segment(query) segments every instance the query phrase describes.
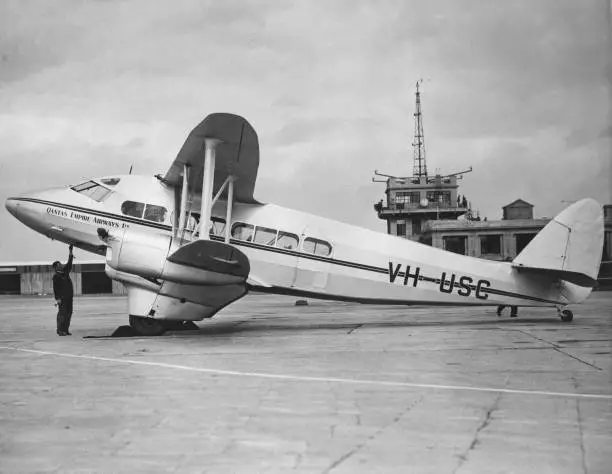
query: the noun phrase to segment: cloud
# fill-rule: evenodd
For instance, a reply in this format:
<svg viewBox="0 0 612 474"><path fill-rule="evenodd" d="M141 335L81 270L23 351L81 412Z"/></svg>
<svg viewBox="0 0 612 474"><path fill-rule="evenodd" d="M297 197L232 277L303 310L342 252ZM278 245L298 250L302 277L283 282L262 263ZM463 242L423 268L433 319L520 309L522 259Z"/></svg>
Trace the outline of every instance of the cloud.
<svg viewBox="0 0 612 474"><path fill-rule="evenodd" d="M414 82L423 77L423 109L429 169L446 173L474 167L461 183L461 189L488 217L495 217L503 205L521 196L534 204L537 212L552 214L563 200L587 196L609 201L611 148L609 108L611 75L609 5L594 2L584 5L568 0L504 3L445 0L425 2L333 0L325 3L308 1L211 1L151 2L146 0L95 2L65 0L51 4L13 0L0 3L0 195L68 182L92 175L126 171L132 163L139 174L164 173L191 129L208 113L222 111L242 114L253 124L260 137L261 161L255 197L384 231L370 205L385 195L381 186L369 182L374 169L399 176L412 174ZM0 248L0 260L13 253L29 230L13 226L15 238ZM32 236L26 254L49 251ZM15 220L0 208L0 225Z"/></svg>

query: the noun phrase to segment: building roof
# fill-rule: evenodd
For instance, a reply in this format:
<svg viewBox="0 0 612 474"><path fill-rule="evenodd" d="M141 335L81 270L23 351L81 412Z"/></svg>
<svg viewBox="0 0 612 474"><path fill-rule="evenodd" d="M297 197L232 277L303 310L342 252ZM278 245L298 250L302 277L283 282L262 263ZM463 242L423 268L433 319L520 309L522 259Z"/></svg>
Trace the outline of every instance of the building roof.
<svg viewBox="0 0 612 474"><path fill-rule="evenodd" d="M0 267L9 267L32 266L50 266L56 259L50 259L43 261L22 261L10 262L12 261L4 262L0 261ZM81 265L102 264L106 263L104 259L98 260L81 260L75 258L72 265ZM61 259L59 262L66 263L67 259Z"/></svg>
<svg viewBox="0 0 612 474"><path fill-rule="evenodd" d="M514 207L518 204L521 204L526 205L533 208L534 206L526 201L523 201L525 200L519 198L503 207L501 208L504 209L510 207Z"/></svg>
<svg viewBox="0 0 612 474"><path fill-rule="evenodd" d="M551 219L516 219L514 220L492 220L482 221L454 220L432 220L427 222L423 228L423 232L458 231L490 231L512 229L518 228L527 230L540 229L544 227Z"/></svg>

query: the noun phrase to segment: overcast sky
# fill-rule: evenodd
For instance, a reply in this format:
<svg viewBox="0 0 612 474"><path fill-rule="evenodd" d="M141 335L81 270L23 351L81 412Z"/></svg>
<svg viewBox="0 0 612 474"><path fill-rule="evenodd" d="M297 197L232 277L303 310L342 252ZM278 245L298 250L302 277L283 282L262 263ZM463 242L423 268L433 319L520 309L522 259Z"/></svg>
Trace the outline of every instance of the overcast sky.
<svg viewBox="0 0 612 474"><path fill-rule="evenodd" d="M415 80L423 78L423 110L429 172L449 173L474 166L459 188L488 219L500 219L502 206L520 197L535 205L535 216L552 216L573 200L589 196L603 203L612 203L611 51L610 0L434 1L279 0L273 1L5 1L0 2L0 199L39 188L76 182L83 177L127 172L132 164L136 173L151 175L167 170L190 130L210 112L231 112L245 116L259 134L261 159L255 197L260 199L385 232L384 221L378 220L371 205L384 196L384 185L370 182L374 169L400 176L411 175ZM0 210L0 261L54 259L64 256L65 249L20 224L2 206Z"/></svg>

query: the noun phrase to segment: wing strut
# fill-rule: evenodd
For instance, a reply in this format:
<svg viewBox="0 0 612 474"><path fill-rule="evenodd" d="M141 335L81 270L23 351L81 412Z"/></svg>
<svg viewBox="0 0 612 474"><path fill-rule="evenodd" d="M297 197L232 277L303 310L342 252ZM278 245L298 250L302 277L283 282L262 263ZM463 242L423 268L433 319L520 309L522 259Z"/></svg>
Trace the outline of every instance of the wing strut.
<svg viewBox="0 0 612 474"><path fill-rule="evenodd" d="M233 205L234 184L234 180L235 180L234 176L229 176L229 184L226 211L225 239L225 244L229 244L230 240L231 232L231 221Z"/></svg>
<svg viewBox="0 0 612 474"><path fill-rule="evenodd" d="M186 209L188 196L188 189L189 175L190 165L186 163L183 166L183 175L182 190L180 208L178 231L177 235L182 237L184 233L186 223L187 215Z"/></svg>
<svg viewBox="0 0 612 474"><path fill-rule="evenodd" d="M199 239L204 240L209 240L209 235L208 230L210 223L212 203L216 152L216 147L222 141L214 138L205 138L205 157L203 173L200 224Z"/></svg>

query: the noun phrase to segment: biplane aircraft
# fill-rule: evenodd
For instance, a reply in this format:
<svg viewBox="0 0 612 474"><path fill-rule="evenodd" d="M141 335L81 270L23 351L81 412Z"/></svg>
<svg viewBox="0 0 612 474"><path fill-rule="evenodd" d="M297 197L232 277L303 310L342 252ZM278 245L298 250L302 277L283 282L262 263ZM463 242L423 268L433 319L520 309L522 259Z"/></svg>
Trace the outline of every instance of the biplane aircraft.
<svg viewBox="0 0 612 474"><path fill-rule="evenodd" d="M603 247L603 219L601 206L591 198L576 202L550 221L512 262L490 261L452 253L415 242L274 205L258 202L253 196L259 162L259 144L256 132L243 117L219 112L208 116L190 133L166 175L151 177L122 174L92 179L76 184L9 198L5 206L21 222L45 236L106 257L107 276L124 284L127 289L130 325L141 335L160 335L178 322L197 321L210 317L251 290L281 294L366 303L402 305L503 305L556 307L562 321L572 321L573 313L564 307L586 300L596 280Z"/></svg>

